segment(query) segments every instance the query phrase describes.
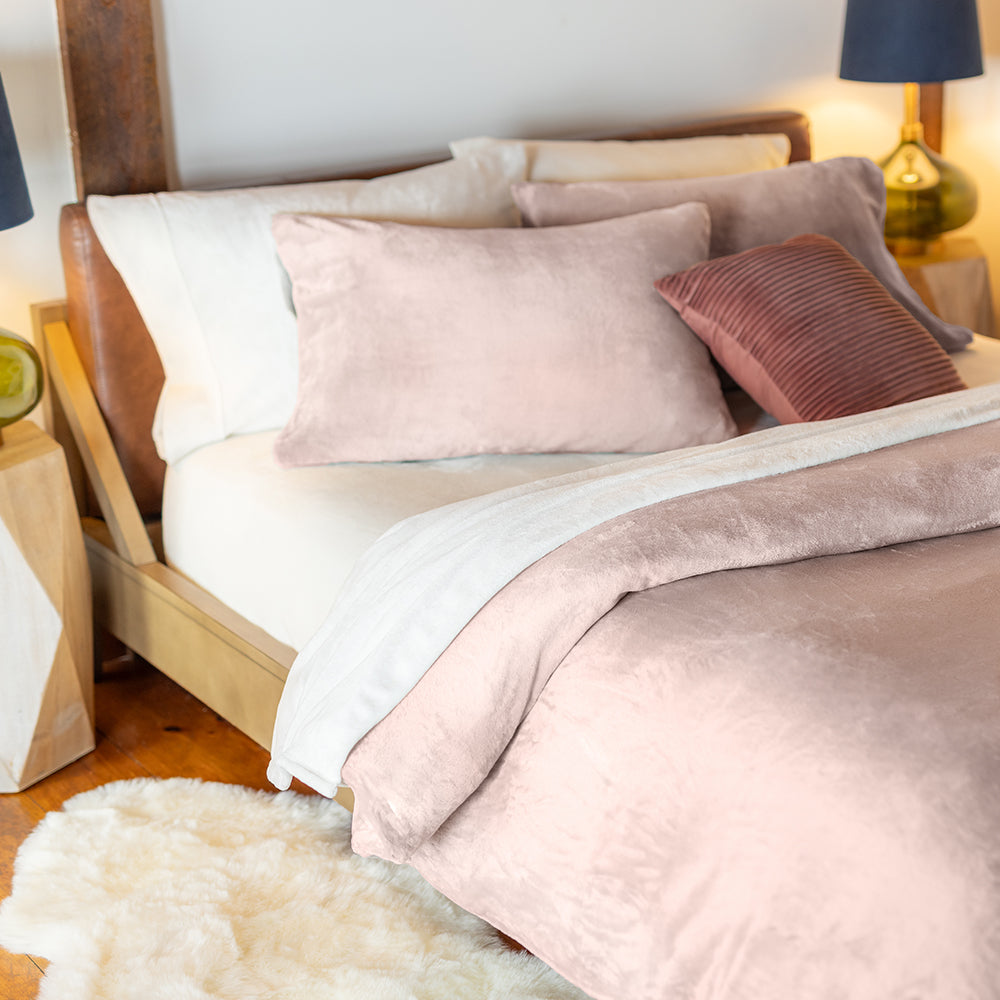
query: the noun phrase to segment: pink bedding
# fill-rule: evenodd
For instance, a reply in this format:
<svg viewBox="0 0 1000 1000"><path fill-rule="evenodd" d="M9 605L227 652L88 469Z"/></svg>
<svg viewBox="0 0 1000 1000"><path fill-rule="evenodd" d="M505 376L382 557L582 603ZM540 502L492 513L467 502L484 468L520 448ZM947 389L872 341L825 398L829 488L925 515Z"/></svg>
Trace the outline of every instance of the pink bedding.
<svg viewBox="0 0 1000 1000"><path fill-rule="evenodd" d="M496 924L599 1000L671 998L922 998L994 998L1000 958L1000 670L1000 421L993 420L830 463L664 500L600 523L526 568L481 609L398 706L354 747L342 771L355 792L354 849L413 864L452 899Z"/></svg>

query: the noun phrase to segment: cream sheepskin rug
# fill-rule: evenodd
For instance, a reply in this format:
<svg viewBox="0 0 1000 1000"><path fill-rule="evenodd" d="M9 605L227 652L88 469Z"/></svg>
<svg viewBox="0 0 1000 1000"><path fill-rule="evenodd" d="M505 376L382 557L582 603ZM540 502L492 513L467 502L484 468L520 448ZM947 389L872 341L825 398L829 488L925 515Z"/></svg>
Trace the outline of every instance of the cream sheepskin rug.
<svg viewBox="0 0 1000 1000"><path fill-rule="evenodd" d="M531 955L510 951L488 925L450 903L411 869L353 855L349 845L350 815L333 801L291 793L269 794L235 786L184 779L140 779L112 783L69 799L61 812L49 813L21 846L16 862L12 895L0 907L0 946L50 961L39 995L42 1000L323 1000L586 1000L581 993Z"/></svg>

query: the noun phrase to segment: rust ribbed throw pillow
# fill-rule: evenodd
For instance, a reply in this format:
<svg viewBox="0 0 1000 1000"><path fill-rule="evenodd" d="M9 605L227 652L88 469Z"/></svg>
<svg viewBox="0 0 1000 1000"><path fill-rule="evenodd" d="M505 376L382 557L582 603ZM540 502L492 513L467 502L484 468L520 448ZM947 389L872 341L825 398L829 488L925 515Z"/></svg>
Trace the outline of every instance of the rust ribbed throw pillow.
<svg viewBox="0 0 1000 1000"><path fill-rule="evenodd" d="M966 388L952 363L930 333L886 291L880 282L836 241L821 235L809 234L699 264L658 281L655 287L706 344L719 362L759 405L782 423L828 419Z"/></svg>

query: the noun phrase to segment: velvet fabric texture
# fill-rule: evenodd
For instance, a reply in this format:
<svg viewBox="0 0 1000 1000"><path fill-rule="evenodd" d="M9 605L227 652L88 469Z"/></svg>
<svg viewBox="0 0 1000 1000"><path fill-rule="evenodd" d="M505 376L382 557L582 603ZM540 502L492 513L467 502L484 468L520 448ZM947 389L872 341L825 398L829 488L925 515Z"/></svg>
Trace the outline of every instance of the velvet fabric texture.
<svg viewBox="0 0 1000 1000"><path fill-rule="evenodd" d="M352 751L342 774L357 796L355 847L403 862L479 786L513 735L513 726L499 731L487 706L506 704L526 714L562 660L595 622L612 609L622 595L721 570L770 565L1000 526L1000 420L980 425L899 444L875 453L660 501L610 519L565 542L518 574L470 620L407 698ZM441 752L432 756L413 755L383 771L387 757L380 751L393 729L431 718ZM467 771L466 783L444 772L446 759L456 771ZM437 786L440 797L432 808L428 789ZM476 747L474 764L465 757ZM442 748L463 747L460 754ZM408 741L396 736L397 748Z"/></svg>
<svg viewBox="0 0 1000 1000"><path fill-rule="evenodd" d="M995 670L999 643L991 607L1000 539L1000 501L1000 424L996 420L835 462L656 503L596 526L524 569L473 618L399 706L354 748L343 771L356 796L352 841L356 851L408 861L456 901L510 934L596 998L851 998L988 996L1000 955L1000 742Z"/></svg>
<svg viewBox="0 0 1000 1000"><path fill-rule="evenodd" d="M624 512L562 543L563 517L541 517L562 542L514 575L468 622L396 708L352 749L342 775L357 793L351 840L357 851L407 861L459 903L512 935L595 998L653 1000L676 996L755 1000L763 996L812 1000L989 997L1000 955L1000 732L996 692L997 632L992 609L1000 542L1000 422L994 419L832 462L675 497ZM481 562L456 549L467 519L461 507L422 519L423 548L438 548L446 570L417 603L396 606L404 631L393 644L411 658L433 618L466 584L460 572L488 572L492 551L513 531L508 494L477 532ZM858 419L782 428L703 451L758 450L760 438L796 442L799 455L840 425L858 431L892 422L903 407ZM904 411L968 419L988 392L907 403ZM316 689L327 695L341 663L334 659ZM329 725L318 700L307 704L310 725ZM548 512L556 506L558 487L543 489ZM372 629L362 628L369 652L378 646Z"/></svg>
<svg viewBox="0 0 1000 1000"><path fill-rule="evenodd" d="M704 263L658 280L656 288L707 345L716 359L764 410L783 423L828 419L966 388L946 353L920 323L890 296L883 286L833 239L809 233L777 245L764 246Z"/></svg>
<svg viewBox="0 0 1000 1000"><path fill-rule="evenodd" d="M276 442L275 454L282 465L440 458L485 453L658 451L724 439L736 433L706 348L664 304L653 287L656 278L706 258L709 220L704 206L688 205L587 225L546 229L459 230L296 215L279 215L273 225L279 253L291 277L300 337L300 379L295 411Z"/></svg>
<svg viewBox="0 0 1000 1000"><path fill-rule="evenodd" d="M280 787L287 787L293 774L325 794L335 794L342 766L354 744L388 714L450 645L467 622L503 587L556 548L598 525L655 503L692 493L704 498L729 484L771 476L779 483L790 481L786 472L887 449L896 444L1000 419L1000 386L990 385L828 421L777 426L722 443L646 456L625 457L612 465L516 487L411 517L377 540L359 561L324 622L295 661L285 683L275 722L269 778ZM635 549L637 564L645 565L645 547Z"/></svg>
<svg viewBox="0 0 1000 1000"><path fill-rule="evenodd" d="M711 258L720 257L808 233L830 236L861 262L930 333L946 351L958 350L972 341L970 330L942 321L929 310L904 277L884 242L885 189L881 170L869 159L844 157L813 163L795 163L779 169L726 177L660 181L584 182L569 185L517 183L511 188L526 226L563 225L608 218L691 201L707 204L711 217Z"/></svg>
<svg viewBox="0 0 1000 1000"><path fill-rule="evenodd" d="M1000 529L782 565L714 574L628 596L596 624L558 667L483 786L416 852L412 865L457 902L504 930L599 1000L705 997L709 1000L850 1000L991 998L1000 956L1000 852L996 835L1000 818L994 610L986 584L1000 559ZM423 715L420 732L431 731L435 722Z"/></svg>

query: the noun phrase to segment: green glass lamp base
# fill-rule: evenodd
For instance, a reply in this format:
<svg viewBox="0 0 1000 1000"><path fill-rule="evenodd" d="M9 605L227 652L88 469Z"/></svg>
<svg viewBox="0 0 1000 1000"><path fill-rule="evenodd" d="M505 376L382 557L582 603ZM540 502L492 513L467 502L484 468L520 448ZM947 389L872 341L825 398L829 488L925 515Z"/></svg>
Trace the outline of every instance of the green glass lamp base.
<svg viewBox="0 0 1000 1000"><path fill-rule="evenodd" d="M945 233L963 226L973 218L977 209L978 197L975 182L963 171L928 148L919 137L909 138L904 137L895 150L879 163L885 179L887 196L885 240L895 253L915 254L924 252Z"/></svg>
<svg viewBox="0 0 1000 1000"><path fill-rule="evenodd" d="M29 413L41 399L43 386L43 371L40 358L34 347L27 340L0 328L0 429L21 419Z"/></svg>

